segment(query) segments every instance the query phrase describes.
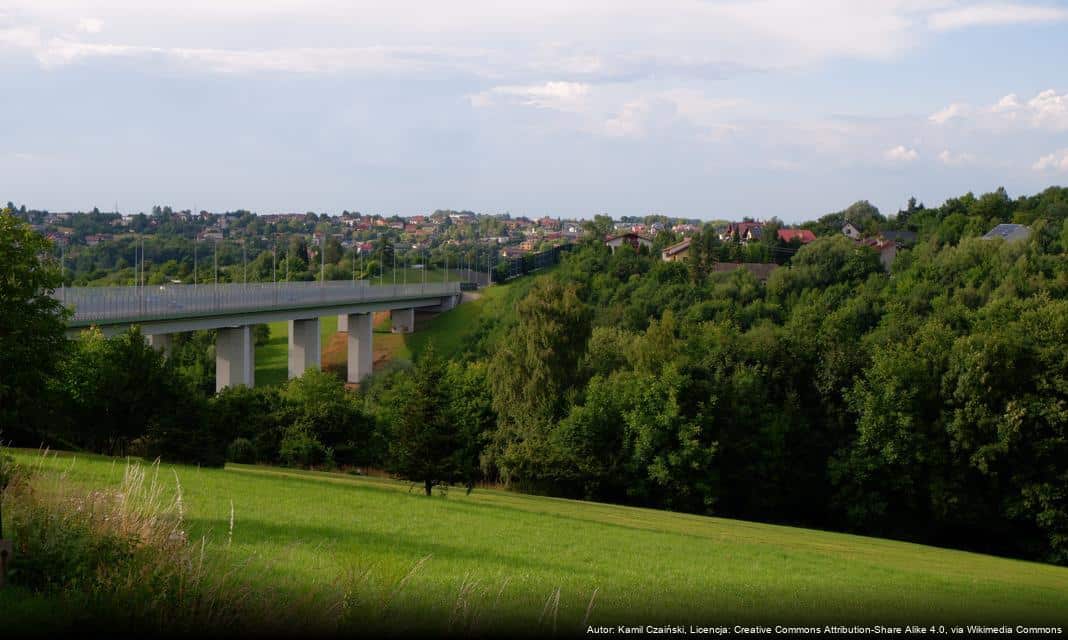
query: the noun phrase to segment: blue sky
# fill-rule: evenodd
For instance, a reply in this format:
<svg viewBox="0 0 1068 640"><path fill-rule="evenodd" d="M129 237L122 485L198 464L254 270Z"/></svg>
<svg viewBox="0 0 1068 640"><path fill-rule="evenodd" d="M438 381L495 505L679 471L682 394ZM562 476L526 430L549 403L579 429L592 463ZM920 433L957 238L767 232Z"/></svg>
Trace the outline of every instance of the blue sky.
<svg viewBox="0 0 1068 640"><path fill-rule="evenodd" d="M568 216L665 214L705 218L772 217L799 222L867 198L889 214L913 195L931 205L967 191L985 192L1003 186L1017 196L1068 180L1068 4L1049 2L990 3L961 0L834 0L731 2L680 0L416 2L373 3L332 0L193 0L177 3L148 0L1 0L0 10L0 199L51 209L145 210L158 203L184 208L417 214L440 208Z"/></svg>

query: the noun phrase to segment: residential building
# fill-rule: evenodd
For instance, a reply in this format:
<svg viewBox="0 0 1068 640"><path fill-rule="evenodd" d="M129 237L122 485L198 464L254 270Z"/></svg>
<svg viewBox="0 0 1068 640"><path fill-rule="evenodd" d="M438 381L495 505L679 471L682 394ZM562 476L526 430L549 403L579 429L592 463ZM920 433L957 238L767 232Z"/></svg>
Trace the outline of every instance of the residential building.
<svg viewBox="0 0 1068 640"><path fill-rule="evenodd" d="M666 262L671 262L682 261L689 257L692 239L688 238L680 242L666 248L662 252L662 260Z"/></svg>
<svg viewBox="0 0 1068 640"><path fill-rule="evenodd" d="M637 233L630 232L610 237L605 241L605 245L609 247L613 253L617 249L625 244L632 246L635 251L639 251L641 247L652 248L653 244L652 240Z"/></svg>
<svg viewBox="0 0 1068 640"><path fill-rule="evenodd" d="M1031 231L1027 226L1018 224L999 224L990 231L982 236L983 239L988 239L1001 238L1008 242L1012 242L1026 240L1030 237Z"/></svg>
<svg viewBox="0 0 1068 640"><path fill-rule="evenodd" d="M738 223L730 223L720 238L723 241L729 240L739 242L746 242L759 241L761 238L764 224L760 222L750 221L745 221Z"/></svg>
<svg viewBox="0 0 1068 640"><path fill-rule="evenodd" d="M841 229L842 233L848 237L854 240L859 240L862 235L861 231L854 225L850 222L846 222Z"/></svg>
<svg viewBox="0 0 1068 640"><path fill-rule="evenodd" d="M791 242L797 239L802 244L807 244L816 240L816 236L811 230L805 229L779 229L777 233L778 238L784 242Z"/></svg>

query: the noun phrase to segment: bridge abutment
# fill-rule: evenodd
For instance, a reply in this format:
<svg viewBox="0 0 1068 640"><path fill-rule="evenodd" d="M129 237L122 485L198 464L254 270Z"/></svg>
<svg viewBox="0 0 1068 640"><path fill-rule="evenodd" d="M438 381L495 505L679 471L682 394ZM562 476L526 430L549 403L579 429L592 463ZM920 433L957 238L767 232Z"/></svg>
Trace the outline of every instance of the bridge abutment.
<svg viewBox="0 0 1068 640"><path fill-rule="evenodd" d="M319 370L321 365L321 352L320 321L318 317L313 319L293 320L288 321L288 377L291 379L301 376L306 370L311 369Z"/></svg>
<svg viewBox="0 0 1068 640"><path fill-rule="evenodd" d="M244 385L250 387L254 386L254 343L250 325L244 325L236 327L226 327L218 329L216 344L216 392L230 386Z"/></svg>
<svg viewBox="0 0 1068 640"><path fill-rule="evenodd" d="M368 313L347 314L346 325L348 332L347 369L347 381L351 383L358 383L371 374L373 366L373 327L372 314Z"/></svg>

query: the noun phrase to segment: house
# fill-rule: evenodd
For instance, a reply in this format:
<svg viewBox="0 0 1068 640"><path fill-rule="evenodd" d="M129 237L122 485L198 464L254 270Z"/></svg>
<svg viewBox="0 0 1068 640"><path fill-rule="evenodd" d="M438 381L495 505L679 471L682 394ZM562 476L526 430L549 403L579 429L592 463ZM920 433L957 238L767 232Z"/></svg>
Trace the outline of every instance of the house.
<svg viewBox="0 0 1068 640"><path fill-rule="evenodd" d="M780 266L774 263L744 263L718 262L713 265L713 272L731 272L741 269L745 269L754 275L761 283L765 283L773 271Z"/></svg>
<svg viewBox="0 0 1068 640"><path fill-rule="evenodd" d="M861 238L861 231L855 226L851 222L846 222L841 229L842 233L853 240L857 240Z"/></svg>
<svg viewBox="0 0 1068 640"><path fill-rule="evenodd" d="M763 229L763 223L751 221L746 221L738 223L730 223L725 231L721 236L720 240L730 240L740 242L760 241Z"/></svg>
<svg viewBox="0 0 1068 640"><path fill-rule="evenodd" d="M665 262L674 262L686 259L689 255L692 240L688 238L680 242L666 248L662 252L662 260Z"/></svg>
<svg viewBox="0 0 1068 640"><path fill-rule="evenodd" d="M519 248L525 252L534 251L537 247L539 241L535 238L530 238L520 243Z"/></svg>
<svg viewBox="0 0 1068 640"><path fill-rule="evenodd" d="M633 232L630 232L610 237L605 241L605 245L609 247L613 254L617 248L626 244L632 246L635 251L639 251L641 247L652 248L653 244L652 240L646 237Z"/></svg>
<svg viewBox="0 0 1068 640"><path fill-rule="evenodd" d="M1027 226L1018 224L999 224L990 231L982 236L983 239L988 239L1001 238L1008 242L1022 241L1027 239L1031 236L1031 231Z"/></svg>
<svg viewBox="0 0 1068 640"><path fill-rule="evenodd" d="M816 238L815 234L810 230L806 229L779 229L777 233L778 238L784 242L788 243L797 240L802 244L807 244L814 241Z"/></svg>
<svg viewBox="0 0 1068 640"><path fill-rule="evenodd" d="M890 271L893 262L896 257L897 246L896 242L882 238L864 240L861 244L870 247L878 253L880 261L886 271Z"/></svg>

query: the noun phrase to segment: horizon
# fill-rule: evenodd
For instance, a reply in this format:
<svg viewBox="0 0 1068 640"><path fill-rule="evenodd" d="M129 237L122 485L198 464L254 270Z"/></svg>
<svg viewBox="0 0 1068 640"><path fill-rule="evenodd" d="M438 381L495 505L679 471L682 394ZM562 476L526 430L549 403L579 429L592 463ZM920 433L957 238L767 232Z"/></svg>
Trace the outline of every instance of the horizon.
<svg viewBox="0 0 1068 640"><path fill-rule="evenodd" d="M413 213L364 212L358 209L347 209L331 211L268 210L264 211L242 207L225 210L211 209L198 206L186 207L157 203L143 210L133 212L96 207L67 209L55 209L11 201L18 207L24 206L29 210L60 214L87 214L97 208L103 214L118 214L125 218L140 215L150 216L154 207L170 207L174 213L188 212L194 215L205 213L216 215L245 211L257 216L282 215L305 215L309 213L339 217L346 212L366 217L392 217L409 218L417 216L429 216L438 211L449 211L457 213L471 213L477 216L498 217L507 215L513 218L527 218L534 220L545 217L563 220L583 221L592 220L598 215L609 215L614 221L626 217L636 217L663 216L673 220L695 219L705 223L719 221L740 221L747 218L763 222L777 218L785 225L796 225L817 221L820 217L841 212L853 204L866 201L874 205L870 199L861 198L843 205L839 208L830 208L821 213L804 214L796 220L787 220L775 214L744 213L728 217L675 214L661 211L631 214L614 214L609 211L590 214L564 215L547 212L538 213L492 212L477 211L466 207L421 209ZM917 204L929 209L942 207L946 200L958 198L971 194L978 198L987 193L994 193L1003 186L999 186L987 190L973 191L949 196L935 205L917 198ZM1032 192L1014 194L1006 190L1010 199L1034 196L1050 188L1063 188L1064 185L1052 184ZM907 196L900 207L890 211L877 207L882 215L889 218L905 208L908 198L913 196Z"/></svg>

